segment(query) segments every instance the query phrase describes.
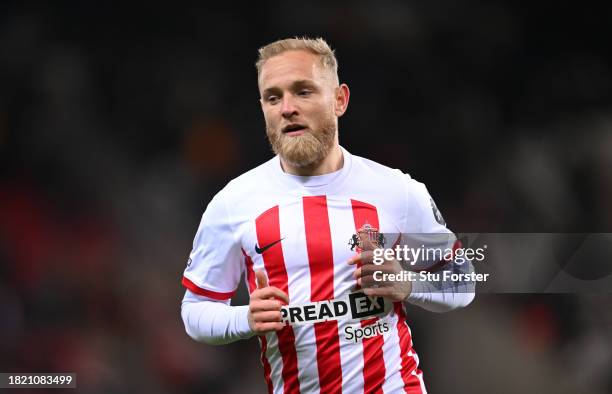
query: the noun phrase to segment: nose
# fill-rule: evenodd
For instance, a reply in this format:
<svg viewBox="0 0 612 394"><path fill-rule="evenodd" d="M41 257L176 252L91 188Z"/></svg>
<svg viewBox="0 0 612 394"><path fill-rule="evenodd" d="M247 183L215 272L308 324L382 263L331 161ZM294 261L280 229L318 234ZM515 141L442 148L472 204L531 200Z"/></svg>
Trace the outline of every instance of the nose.
<svg viewBox="0 0 612 394"><path fill-rule="evenodd" d="M289 95L285 95L282 100L281 109L282 116L285 118L289 118L297 114L297 107L296 107L292 97Z"/></svg>

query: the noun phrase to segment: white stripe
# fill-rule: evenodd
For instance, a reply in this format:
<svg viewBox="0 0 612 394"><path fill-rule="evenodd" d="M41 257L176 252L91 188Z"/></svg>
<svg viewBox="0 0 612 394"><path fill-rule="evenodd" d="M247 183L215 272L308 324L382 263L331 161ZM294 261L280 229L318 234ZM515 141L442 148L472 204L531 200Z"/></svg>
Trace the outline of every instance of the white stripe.
<svg viewBox="0 0 612 394"><path fill-rule="evenodd" d="M351 237L355 232L354 219L350 200L345 198L339 199L329 195L327 199L328 209L334 211L334 215L330 215L329 219L332 238L332 245L334 264L334 294L335 298L345 296L351 291L355 281L352 276L356 266L350 266L345 262L357 252L350 250L349 241ZM338 321L338 333L340 341L340 354L342 370L343 392L352 394L363 392L364 387L363 374L363 346L361 342L346 341L344 329L348 326L360 327L360 323L343 321Z"/></svg>
<svg viewBox="0 0 612 394"><path fill-rule="evenodd" d="M398 315L395 313L391 313L387 318L381 321L389 323L390 331L384 334L383 354L385 365L385 380L382 387L384 393L390 393L403 392L404 384L401 374L401 353L399 333L397 329Z"/></svg>
<svg viewBox="0 0 612 394"><path fill-rule="evenodd" d="M364 391L363 368L363 346L361 341L357 342L347 340L344 329L348 326L355 328L361 328L361 323L351 323L347 321L338 321L338 331L340 344L341 366L342 366L343 392L348 394L357 393L361 393Z"/></svg>
<svg viewBox="0 0 612 394"><path fill-rule="evenodd" d="M343 199L339 200L332 197L328 197L327 201L329 210L335 209L334 214L330 216L329 220L332 237L332 246L334 262L334 296L337 298L347 294L351 291L355 283L352 275L356 267L346 264L347 260L356 254L356 251L350 251L349 241L355 232L354 219L350 200Z"/></svg>
<svg viewBox="0 0 612 394"><path fill-rule="evenodd" d="M271 379L273 386L273 392L276 394L283 393L284 385L283 387L282 368L282 358L280 353L278 350L278 338L276 333L266 333L267 349L266 356L270 365L271 369ZM277 349L275 351L270 351L270 349Z"/></svg>

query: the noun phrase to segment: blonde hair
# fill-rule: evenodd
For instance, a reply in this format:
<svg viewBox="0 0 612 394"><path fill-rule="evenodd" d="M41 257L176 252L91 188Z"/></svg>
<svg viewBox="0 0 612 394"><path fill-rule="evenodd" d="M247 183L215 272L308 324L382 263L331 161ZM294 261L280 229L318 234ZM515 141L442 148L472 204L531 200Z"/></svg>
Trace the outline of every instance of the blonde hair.
<svg viewBox="0 0 612 394"><path fill-rule="evenodd" d="M331 72L336 84L338 83L338 64L334 52L328 44L323 38L319 38L313 39L305 37L295 37L293 38L278 40L262 47L258 51L259 55L255 65L257 69L258 78L265 62L271 58L287 51L294 50L303 50L311 52L319 57L322 66Z"/></svg>

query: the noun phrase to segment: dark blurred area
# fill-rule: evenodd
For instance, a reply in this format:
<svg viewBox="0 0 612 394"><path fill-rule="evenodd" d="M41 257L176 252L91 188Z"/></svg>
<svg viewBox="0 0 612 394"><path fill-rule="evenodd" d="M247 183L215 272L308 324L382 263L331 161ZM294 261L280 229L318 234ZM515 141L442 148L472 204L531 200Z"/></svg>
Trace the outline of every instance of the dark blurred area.
<svg viewBox="0 0 612 394"><path fill-rule="evenodd" d="M258 48L274 40L297 35L324 36L337 52L341 79L351 87L351 103L340 123L340 143L353 153L401 169L427 185L451 229L458 232L612 232L612 65L610 9L581 3L487 1L294 3L265 1L247 6L236 4L193 4L93 2L0 3L0 372L77 372L79 393L265 393L257 340L217 347L194 343L184 332L179 309L183 291L179 283L200 217L211 197L232 178L272 157L260 112L254 64ZM612 295L482 295L467 309L438 316L412 307L407 314L430 392L511 393L612 393ZM248 301L243 288L234 304Z"/></svg>

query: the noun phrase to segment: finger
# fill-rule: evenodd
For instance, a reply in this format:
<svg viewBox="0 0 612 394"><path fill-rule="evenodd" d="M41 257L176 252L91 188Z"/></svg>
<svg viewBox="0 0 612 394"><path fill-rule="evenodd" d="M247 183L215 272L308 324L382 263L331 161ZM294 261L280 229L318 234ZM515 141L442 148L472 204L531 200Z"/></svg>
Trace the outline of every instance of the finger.
<svg viewBox="0 0 612 394"><path fill-rule="evenodd" d="M370 250L366 251L363 251L360 253L350 258L347 262L347 264L352 265L362 263L360 264L365 264L372 263L373 259L373 252Z"/></svg>
<svg viewBox="0 0 612 394"><path fill-rule="evenodd" d="M280 322L270 322L266 323L256 323L255 328L256 331L261 334L269 332L282 330L285 326L285 324Z"/></svg>
<svg viewBox="0 0 612 394"><path fill-rule="evenodd" d="M360 278L360 285L364 288L373 287L381 285L381 282L379 282L375 281L372 275L365 275Z"/></svg>
<svg viewBox="0 0 612 394"><path fill-rule="evenodd" d="M282 305L280 301L271 299L260 299L256 300L252 300L249 307L252 314L253 313L264 311L280 311Z"/></svg>
<svg viewBox="0 0 612 394"><path fill-rule="evenodd" d="M257 285L257 288L260 289L264 288L268 286L268 280L266 275L264 271L263 270L259 270L255 272Z"/></svg>
<svg viewBox="0 0 612 394"><path fill-rule="evenodd" d="M367 296L383 297L387 297L391 295L392 295L392 288L390 287L382 287L378 288L364 288L363 291Z"/></svg>
<svg viewBox="0 0 612 394"><path fill-rule="evenodd" d="M279 300L284 302L285 304L289 304L289 298L287 294L281 290L275 287L269 286L268 287L261 289L256 290L251 297L254 297L258 299L266 299L275 298Z"/></svg>
<svg viewBox="0 0 612 394"><path fill-rule="evenodd" d="M376 280L373 275L365 275L367 276L362 276L360 279L361 286L364 288L387 287L392 285L392 283L391 282L379 280ZM377 276L379 279L381 278Z"/></svg>
<svg viewBox="0 0 612 394"><path fill-rule="evenodd" d="M379 281L374 280L372 276L363 276L365 277L361 277L356 280L359 287L364 289L366 288L387 287L391 285L387 282Z"/></svg>
<svg viewBox="0 0 612 394"><path fill-rule="evenodd" d="M368 265L363 265L359 268L361 268L360 272L360 276L374 275L374 273L379 272L379 275L387 274L391 273L395 273L393 267L381 265L367 264Z"/></svg>
<svg viewBox="0 0 612 394"><path fill-rule="evenodd" d="M394 267L387 265L364 264L357 267L352 275L356 278L361 277L367 275L372 275L376 272L380 272L381 274L390 273L394 273L396 272Z"/></svg>
<svg viewBox="0 0 612 394"><path fill-rule="evenodd" d="M353 265L357 263L361 258L361 257L360 253L353 255L348 261L347 259L347 264L349 265Z"/></svg>
<svg viewBox="0 0 612 394"><path fill-rule="evenodd" d="M261 312L256 312L252 314L253 320L254 322L258 323L277 322L281 322L282 320L282 316L280 311L259 311Z"/></svg>

